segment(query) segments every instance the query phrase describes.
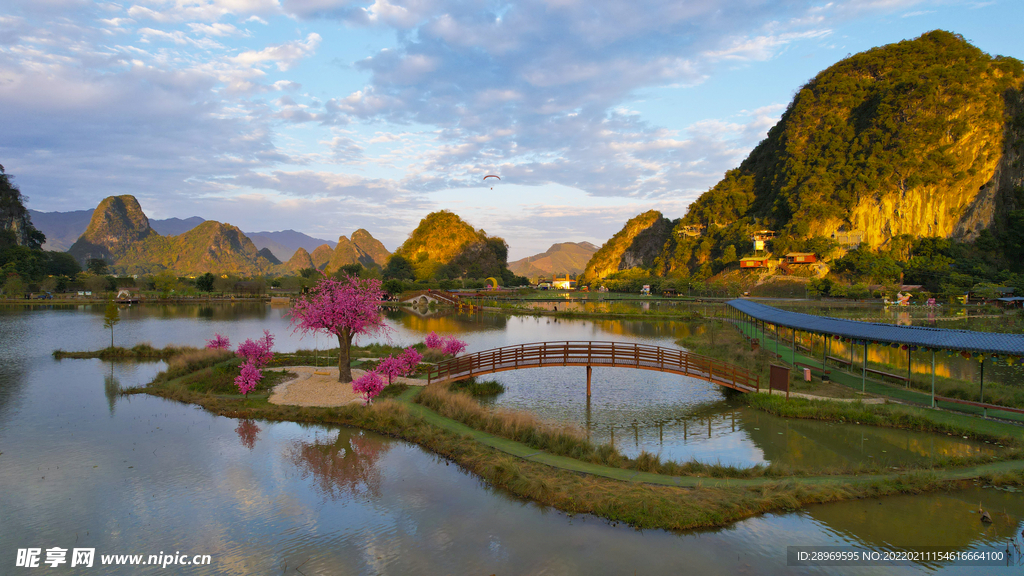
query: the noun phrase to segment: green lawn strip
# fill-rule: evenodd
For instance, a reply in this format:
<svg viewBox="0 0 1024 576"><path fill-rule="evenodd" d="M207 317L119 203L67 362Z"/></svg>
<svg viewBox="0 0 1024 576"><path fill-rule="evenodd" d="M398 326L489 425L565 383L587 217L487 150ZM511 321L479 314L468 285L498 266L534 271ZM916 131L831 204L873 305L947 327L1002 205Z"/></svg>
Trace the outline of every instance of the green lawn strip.
<svg viewBox="0 0 1024 576"><path fill-rule="evenodd" d="M889 385L868 377L862 382L861 374L856 374L856 368L852 368L852 372L843 371L834 366L829 366L831 380L857 391L862 390L867 393L925 406L931 406L931 395L924 392ZM949 402L937 401L935 406L948 410L981 416L984 412L983 408ZM989 415L1012 421L1024 422L1024 415L992 408L988 410ZM815 371L820 372L821 357L807 355L798 351L796 355L796 362L816 366ZM778 353L783 361L788 363L793 359L792 350L783 340L778 345ZM734 323L747 336L760 338L760 333L756 328L745 322ZM775 341L767 339L760 346L770 351L776 350Z"/></svg>
<svg viewBox="0 0 1024 576"><path fill-rule="evenodd" d="M414 403L413 398L420 392L421 388L411 388L396 398L414 413L437 427L468 437L479 443L514 456L560 469L618 480L668 486L689 487L756 487L783 481L809 485L841 484L846 483L865 483L888 479L896 479L904 474L872 475L844 475L803 477L743 479L690 476L668 476L646 472L616 468L584 462L570 458L551 454L520 443L477 430L441 415L420 404ZM911 472L933 474L939 479L957 480L974 478L995 473L1024 469L1024 460L998 462L956 469L929 470Z"/></svg>

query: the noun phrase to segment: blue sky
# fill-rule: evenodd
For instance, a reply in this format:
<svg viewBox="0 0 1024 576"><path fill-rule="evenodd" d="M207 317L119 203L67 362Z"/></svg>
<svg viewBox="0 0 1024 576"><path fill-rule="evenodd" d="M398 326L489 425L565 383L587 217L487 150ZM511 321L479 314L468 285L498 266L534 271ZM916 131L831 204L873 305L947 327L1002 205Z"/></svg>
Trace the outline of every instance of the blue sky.
<svg viewBox="0 0 1024 576"><path fill-rule="evenodd" d="M654 208L671 218L683 216L689 203L739 163L775 122L800 85L847 55L942 28L958 33L988 53L1024 58L1024 3L1018 0L972 1L865 0L842 2L739 0L646 1L562 0L520 2L424 0L140 0L132 2L69 0L5 0L0 6L0 161L38 211L90 209L108 195L135 194L150 218L202 216L253 231L295 229L328 240L364 227L393 251L427 213L445 208L508 242L512 259L540 252L556 241L585 241L602 244L635 214ZM503 179L492 187L481 179L493 172Z"/></svg>

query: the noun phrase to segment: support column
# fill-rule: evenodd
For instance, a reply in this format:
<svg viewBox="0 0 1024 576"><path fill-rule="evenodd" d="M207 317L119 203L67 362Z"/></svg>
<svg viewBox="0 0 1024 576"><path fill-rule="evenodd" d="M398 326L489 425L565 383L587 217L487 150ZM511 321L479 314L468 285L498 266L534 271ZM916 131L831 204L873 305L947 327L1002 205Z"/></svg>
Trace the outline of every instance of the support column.
<svg viewBox="0 0 1024 576"><path fill-rule="evenodd" d="M931 402L931 407L934 408L935 406L935 352L936 351L932 350L932 379Z"/></svg>
<svg viewBox="0 0 1024 576"><path fill-rule="evenodd" d="M797 332L795 328L792 331L792 364L795 368L796 364L795 359L797 349L796 340L796 334Z"/></svg>
<svg viewBox="0 0 1024 576"><path fill-rule="evenodd" d="M827 369L827 358L829 350L830 344L830 337L826 333L823 337L823 353L822 370L823 372L822 377L824 381L825 372Z"/></svg>
<svg viewBox="0 0 1024 576"><path fill-rule="evenodd" d="M979 402L984 402L984 355L982 355L982 359L980 363L980 397Z"/></svg>
<svg viewBox="0 0 1024 576"><path fill-rule="evenodd" d="M866 339L864 342L864 352L862 368L862 392L866 392L866 376L867 354L867 348L868 344Z"/></svg>
<svg viewBox="0 0 1024 576"><path fill-rule="evenodd" d="M586 379L587 387L586 391L588 399L590 398L591 394L591 384L592 370L592 366L588 365L586 367Z"/></svg>
<svg viewBox="0 0 1024 576"><path fill-rule="evenodd" d="M910 388L912 373L911 349L912 348L908 344L907 357L908 355L907 379L906 388Z"/></svg>

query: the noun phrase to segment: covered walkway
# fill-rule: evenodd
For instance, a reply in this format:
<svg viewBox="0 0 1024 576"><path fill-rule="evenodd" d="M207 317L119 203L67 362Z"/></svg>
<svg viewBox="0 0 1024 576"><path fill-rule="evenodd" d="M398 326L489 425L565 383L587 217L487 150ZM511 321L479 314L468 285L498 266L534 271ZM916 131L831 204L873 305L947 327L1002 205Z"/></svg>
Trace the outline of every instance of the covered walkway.
<svg viewBox="0 0 1024 576"><path fill-rule="evenodd" d="M737 319L747 324L745 332L752 337L760 330L763 341L768 325L775 336L777 354L780 340L779 327L790 330L787 354L792 365L798 365L798 352L797 333L802 332L822 336L825 341L824 352L818 360L805 359L820 364L822 373L826 371L829 360L847 364L853 369L852 363L830 356L831 341L835 340L863 347L864 351L861 369L861 389L866 392L868 372L909 382L910 378L908 359L908 373L905 377L867 368L867 348L869 344L885 346L900 347L910 353L918 350L932 352L932 380L931 405L935 406L936 399L973 406L982 410L997 409L1024 414L1024 410L1009 409L984 403L984 367L982 363L981 393L978 403L935 396L935 353L939 351L954 351L983 360L987 358L1004 360L1009 365L1021 362L1024 355L1024 335L993 333L888 324L839 319L787 311L748 300L736 299L727 303L737 314Z"/></svg>

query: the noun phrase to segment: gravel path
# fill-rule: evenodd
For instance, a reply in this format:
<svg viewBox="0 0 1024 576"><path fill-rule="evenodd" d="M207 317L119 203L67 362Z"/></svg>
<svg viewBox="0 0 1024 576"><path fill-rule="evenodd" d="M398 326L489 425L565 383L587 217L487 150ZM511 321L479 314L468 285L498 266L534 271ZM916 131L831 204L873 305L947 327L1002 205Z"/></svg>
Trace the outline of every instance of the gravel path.
<svg viewBox="0 0 1024 576"><path fill-rule="evenodd" d="M323 407L339 406L356 403L362 403L362 396L352 391L351 383L343 384L338 382L338 368L302 366L290 366L282 369L297 375L296 377L275 386L269 399L271 404L300 406ZM404 378L396 378L393 382L400 382L417 386L424 386L427 381ZM352 375L355 380L365 374L364 370L352 369Z"/></svg>

